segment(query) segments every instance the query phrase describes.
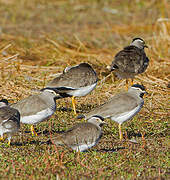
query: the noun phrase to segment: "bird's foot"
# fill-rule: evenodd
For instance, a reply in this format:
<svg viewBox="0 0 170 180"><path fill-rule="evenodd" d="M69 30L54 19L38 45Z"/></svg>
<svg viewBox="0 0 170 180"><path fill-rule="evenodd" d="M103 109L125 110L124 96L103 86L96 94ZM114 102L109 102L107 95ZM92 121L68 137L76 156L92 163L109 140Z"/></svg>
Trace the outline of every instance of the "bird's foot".
<svg viewBox="0 0 170 180"><path fill-rule="evenodd" d="M33 126L32 124L31 129L32 136L38 136L38 135L35 130Z"/></svg>

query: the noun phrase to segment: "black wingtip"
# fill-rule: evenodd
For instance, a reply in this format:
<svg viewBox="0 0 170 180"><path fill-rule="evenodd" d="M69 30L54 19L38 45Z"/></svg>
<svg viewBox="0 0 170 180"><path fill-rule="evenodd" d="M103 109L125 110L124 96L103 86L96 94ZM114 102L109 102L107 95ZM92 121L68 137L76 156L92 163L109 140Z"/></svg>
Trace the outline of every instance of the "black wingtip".
<svg viewBox="0 0 170 180"><path fill-rule="evenodd" d="M113 70L118 69L118 66L116 64L112 64L114 65L111 65L110 71L115 71Z"/></svg>
<svg viewBox="0 0 170 180"><path fill-rule="evenodd" d="M47 88L43 88L41 89L39 90L42 91L43 91Z"/></svg>
<svg viewBox="0 0 170 180"><path fill-rule="evenodd" d="M85 118L85 115L81 114L77 116L76 119L81 119Z"/></svg>
<svg viewBox="0 0 170 180"><path fill-rule="evenodd" d="M65 96L59 93L59 91L55 88L45 87L47 88L42 88L40 91L44 92L42 91L46 90L51 90L55 92L57 94L55 98L54 97L55 100L60 99L65 97Z"/></svg>

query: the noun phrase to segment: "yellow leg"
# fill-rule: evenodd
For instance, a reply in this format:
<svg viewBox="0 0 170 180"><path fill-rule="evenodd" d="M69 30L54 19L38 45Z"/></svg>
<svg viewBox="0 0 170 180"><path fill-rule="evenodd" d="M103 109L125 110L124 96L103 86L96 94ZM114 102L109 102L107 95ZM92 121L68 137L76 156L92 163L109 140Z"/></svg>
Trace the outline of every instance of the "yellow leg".
<svg viewBox="0 0 170 180"><path fill-rule="evenodd" d="M77 115L76 111L75 98L76 97L72 96L72 104L75 116L76 115Z"/></svg>
<svg viewBox="0 0 170 180"><path fill-rule="evenodd" d="M142 143L142 148L145 148L146 144L145 137L144 138L145 133L146 132L142 133L141 132L142 137L142 141L143 145Z"/></svg>
<svg viewBox="0 0 170 180"><path fill-rule="evenodd" d="M143 136L145 136L145 132L140 134L142 135L142 140L145 141L145 137Z"/></svg>
<svg viewBox="0 0 170 180"><path fill-rule="evenodd" d="M31 125L31 132L33 137L34 135L37 136L37 134L35 130L34 129L33 125Z"/></svg>
<svg viewBox="0 0 170 180"><path fill-rule="evenodd" d="M128 79L126 79L126 88L128 91Z"/></svg>
<svg viewBox="0 0 170 180"><path fill-rule="evenodd" d="M9 147L11 143L11 139L9 139L8 141L8 145Z"/></svg>
<svg viewBox="0 0 170 180"><path fill-rule="evenodd" d="M131 79L131 87L133 84L133 79Z"/></svg>
<svg viewBox="0 0 170 180"><path fill-rule="evenodd" d="M119 131L120 139L122 142L123 136L121 129L121 124L119 124Z"/></svg>
<svg viewBox="0 0 170 180"><path fill-rule="evenodd" d="M116 82L116 78L115 74L113 74L113 78L114 82Z"/></svg>

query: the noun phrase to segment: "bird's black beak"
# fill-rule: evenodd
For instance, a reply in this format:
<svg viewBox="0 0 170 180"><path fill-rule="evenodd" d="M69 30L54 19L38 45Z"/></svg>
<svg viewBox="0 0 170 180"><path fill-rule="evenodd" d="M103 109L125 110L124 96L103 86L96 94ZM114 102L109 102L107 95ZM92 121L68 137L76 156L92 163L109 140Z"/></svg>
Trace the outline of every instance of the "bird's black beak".
<svg viewBox="0 0 170 180"><path fill-rule="evenodd" d="M143 98L144 97L149 94L149 93L145 91L143 94Z"/></svg>
<svg viewBox="0 0 170 180"><path fill-rule="evenodd" d="M144 48L148 48L148 46L146 45L144 45Z"/></svg>

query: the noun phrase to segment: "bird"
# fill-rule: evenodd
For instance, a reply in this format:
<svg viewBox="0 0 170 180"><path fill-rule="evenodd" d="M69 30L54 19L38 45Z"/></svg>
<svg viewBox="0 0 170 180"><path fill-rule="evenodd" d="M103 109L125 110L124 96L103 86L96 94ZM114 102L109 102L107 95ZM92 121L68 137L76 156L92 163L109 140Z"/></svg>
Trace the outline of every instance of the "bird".
<svg viewBox="0 0 170 180"><path fill-rule="evenodd" d="M56 145L57 146L64 146L64 145L71 148L71 149L76 151L79 152L79 151L81 152L85 151L90 148L96 145L101 138L103 133L102 134L102 129L101 127L105 124L104 119L103 117L99 116L96 115L89 118L87 122L79 123L75 125L71 128L69 129L65 132L59 135L52 137L52 143Z"/></svg>
<svg viewBox="0 0 170 180"><path fill-rule="evenodd" d="M49 118L53 115L56 110L56 99L58 99L62 98L61 96L57 94L54 90L44 89L38 94L31 95L26 98L19 101L10 105L10 107L12 107L16 109L20 112L21 117L20 119L21 123L26 124L31 124L31 130L32 136L37 136L37 134L35 130L33 125L34 125L43 121Z"/></svg>
<svg viewBox="0 0 170 180"><path fill-rule="evenodd" d="M1 135L0 140L1 142L3 139L3 134L7 134L8 138L8 144L10 147L11 139L12 135L17 132L19 131L20 127L20 115L19 111L13 108L8 106L8 100L4 99L1 99L0 102L0 137Z"/></svg>
<svg viewBox="0 0 170 180"><path fill-rule="evenodd" d="M144 49L149 47L146 45L144 40L140 38L134 38L129 46L126 47L122 50L117 53L114 58L110 67L110 70L114 72L115 72L116 76L121 79L126 79L126 86L128 90L128 79L131 79L131 85L133 85L133 80L135 76L144 72L147 68L149 64L149 59L146 55Z"/></svg>
<svg viewBox="0 0 170 180"><path fill-rule="evenodd" d="M109 118L113 121L117 122L119 125L119 132L120 140L124 139L123 138L123 136L121 128L122 123L133 118L141 109L143 106L144 102L143 95L147 93L144 86L139 84L134 84L129 88L127 92L122 92L115 95L108 101L92 110L89 112L83 115L80 115L76 118L83 118L87 119L87 120L93 116L97 116L95 115L101 116L104 118Z"/></svg>
<svg viewBox="0 0 170 180"><path fill-rule="evenodd" d="M48 83L45 89L54 89L63 97L72 97L72 102L73 110L75 115L77 114L76 109L75 101L75 97L78 97L85 96L91 92L96 87L98 79L97 75L95 71L92 67L92 66L87 63L81 63L78 65L70 67L66 67L61 75L57 77Z"/></svg>
<svg viewBox="0 0 170 180"><path fill-rule="evenodd" d="M8 100L6 99L1 99L0 102L0 108L6 106L10 105L9 104Z"/></svg>

